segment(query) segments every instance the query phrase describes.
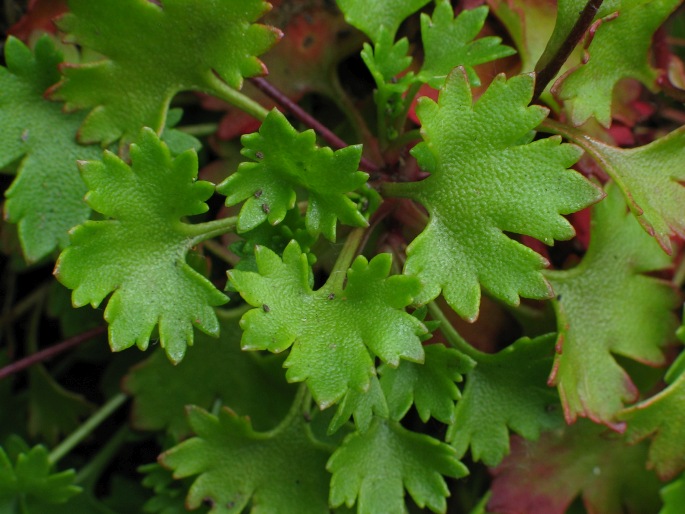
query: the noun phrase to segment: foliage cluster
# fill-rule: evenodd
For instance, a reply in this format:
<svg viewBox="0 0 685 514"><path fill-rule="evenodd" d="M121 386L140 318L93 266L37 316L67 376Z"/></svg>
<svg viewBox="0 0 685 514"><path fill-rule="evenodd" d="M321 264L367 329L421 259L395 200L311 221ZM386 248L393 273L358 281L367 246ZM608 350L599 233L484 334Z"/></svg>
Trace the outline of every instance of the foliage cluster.
<svg viewBox="0 0 685 514"><path fill-rule="evenodd" d="M272 7L263 0L31 0L8 28L0 74L0 176L4 187L0 316L0 513L289 513L360 512L569 513L677 513L685 503L685 356L681 321L685 225L685 69L678 53L685 36L680 0L492 0L461 3L447 0L281 0Z"/></svg>

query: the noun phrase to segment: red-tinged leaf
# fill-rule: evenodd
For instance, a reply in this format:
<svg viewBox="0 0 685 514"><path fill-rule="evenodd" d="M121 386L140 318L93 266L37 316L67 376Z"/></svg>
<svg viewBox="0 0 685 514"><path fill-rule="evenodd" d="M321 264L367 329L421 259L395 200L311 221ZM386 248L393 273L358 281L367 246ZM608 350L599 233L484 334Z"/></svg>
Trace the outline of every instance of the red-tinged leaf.
<svg viewBox="0 0 685 514"><path fill-rule="evenodd" d="M619 418L627 422L628 426L626 434L628 441L635 442L650 438L648 467L655 470L662 480L670 480L685 469L685 373L680 373L678 377L664 390L652 397L634 406L627 408L619 414ZM682 364L682 357L678 363ZM670 378L667 373L666 380Z"/></svg>
<svg viewBox="0 0 685 514"><path fill-rule="evenodd" d="M572 426L546 433L536 442L527 442L517 437L512 438L512 452L493 472L492 495L487 511L502 514L564 514L575 498L580 495L589 514L642 514L656 511L659 504L658 492L660 484L655 475L644 468L647 450L645 445L628 446L614 434L606 433L605 429L586 421L581 421Z"/></svg>
<svg viewBox="0 0 685 514"><path fill-rule="evenodd" d="M23 17L8 29L7 33L20 39L27 42L32 33L39 31L52 33L56 31L56 27L53 20L67 10L67 0L30 0L28 3L28 8Z"/></svg>
<svg viewBox="0 0 685 514"><path fill-rule="evenodd" d="M606 2L613 7L612 12L595 30L587 50L589 57L585 62L562 77L554 85L553 92L564 104L574 125L579 126L592 117L606 127L610 126L612 117L611 106L613 89L621 79L630 78L636 79L652 90L656 89L657 72L650 63L650 48L654 33L681 2L681 0L622 0L617 4ZM574 0L568 4L583 5L578 0ZM606 16L607 12L601 12L600 15Z"/></svg>
<svg viewBox="0 0 685 514"><path fill-rule="evenodd" d="M628 374L616 361L615 354L648 364L663 365L664 359L661 349L674 335L677 321L673 311L679 300L670 284L644 274L670 267L670 259L642 229L627 209L618 188L612 184L607 187L607 197L593 209L592 233L590 246L581 264L571 270L546 272L557 295L554 303L558 318L557 354L550 383L558 386L567 421L572 422L580 415L620 430L625 426L613 419L624 403L637 400L637 389Z"/></svg>
<svg viewBox="0 0 685 514"><path fill-rule="evenodd" d="M656 239L661 247L668 253L673 253L670 239L674 236L685 237L685 162L685 128L681 128L646 145L628 149L616 148L586 136L582 136L582 141L578 141L620 188L631 210L645 230Z"/></svg>

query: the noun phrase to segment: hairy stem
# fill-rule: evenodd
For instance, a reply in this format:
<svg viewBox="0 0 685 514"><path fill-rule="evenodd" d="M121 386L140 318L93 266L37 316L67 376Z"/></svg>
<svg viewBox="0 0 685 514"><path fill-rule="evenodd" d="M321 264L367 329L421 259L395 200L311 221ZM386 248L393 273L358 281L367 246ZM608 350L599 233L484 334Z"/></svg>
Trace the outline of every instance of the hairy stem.
<svg viewBox="0 0 685 514"><path fill-rule="evenodd" d="M106 327L102 326L90 330L50 347L32 354L20 360L6 366L0 369L0 379L17 373L37 363L46 361L61 353L78 345L106 331Z"/></svg>
<svg viewBox="0 0 685 514"><path fill-rule="evenodd" d="M535 66L536 77L534 93L532 102L536 101L544 91L547 86L556 76L561 68L582 38L585 33L590 26L596 14L604 0L589 0L580 13L578 18L563 42L560 46L550 58L546 58L546 54L543 55Z"/></svg>
<svg viewBox="0 0 685 514"><path fill-rule="evenodd" d="M213 95L240 109L258 120L263 121L268 114L268 110L260 104L244 94L229 86L217 76L212 74L210 79L207 80L208 93Z"/></svg>
<svg viewBox="0 0 685 514"><path fill-rule="evenodd" d="M127 401L127 395L120 393L113 397L77 429L66 438L56 447L52 451L48 457L49 462L54 465L93 432L97 427Z"/></svg>
<svg viewBox="0 0 685 514"><path fill-rule="evenodd" d="M339 149L349 146L345 141L340 138L329 129L308 113L279 90L263 78L252 78L251 81L257 88L295 116L298 120L314 130L328 143L334 148ZM362 156L360 162L360 166L364 171L374 172L378 172L378 166Z"/></svg>

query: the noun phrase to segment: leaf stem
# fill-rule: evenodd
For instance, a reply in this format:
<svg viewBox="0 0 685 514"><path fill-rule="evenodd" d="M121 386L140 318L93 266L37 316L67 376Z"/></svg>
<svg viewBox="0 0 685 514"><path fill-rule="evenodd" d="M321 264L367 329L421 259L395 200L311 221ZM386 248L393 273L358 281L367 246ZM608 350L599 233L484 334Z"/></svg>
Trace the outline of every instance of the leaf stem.
<svg viewBox="0 0 685 514"><path fill-rule="evenodd" d="M434 300L427 304L431 317L435 320L440 322L440 330L449 344L454 348L460 351L478 362L481 362L490 358L489 354L479 351L471 345L458 333L440 307Z"/></svg>
<svg viewBox="0 0 685 514"><path fill-rule="evenodd" d="M218 128L218 123L201 123L203 124L188 125L175 128L177 130L195 137L201 137L208 136L216 132Z"/></svg>
<svg viewBox="0 0 685 514"><path fill-rule="evenodd" d="M531 103L536 101L544 91L548 84L554 79L589 27L603 2L603 0L588 0L575 23L558 49L556 49L551 57L547 57L548 52L544 52L535 66L536 78L534 92Z"/></svg>
<svg viewBox="0 0 685 514"><path fill-rule="evenodd" d="M265 119L269 111L260 104L246 95L229 86L215 74L211 74L211 78L207 80L208 93L213 95L242 110L248 114L261 121Z"/></svg>
<svg viewBox="0 0 685 514"><path fill-rule="evenodd" d="M56 447L52 451L47 458L52 465L56 463L87 437L106 419L127 401L128 397L124 393L119 393L113 397L77 429L66 438Z"/></svg>
<svg viewBox="0 0 685 514"><path fill-rule="evenodd" d="M380 187L381 196L386 197L407 198L416 200L416 186L417 182L383 182Z"/></svg>
<svg viewBox="0 0 685 514"><path fill-rule="evenodd" d="M301 122L314 130L329 144L334 148L339 149L349 146L348 144L315 118L308 113L264 78L259 77L250 79L253 85L280 105L287 110ZM360 166L363 170L371 172L378 172L378 166L364 157L361 157Z"/></svg>
<svg viewBox="0 0 685 514"><path fill-rule="evenodd" d="M349 234L337 259L329 277L324 287L333 292L341 292L347 275L347 272L358 252L360 244L364 238L366 228L355 228Z"/></svg>
<svg viewBox="0 0 685 514"><path fill-rule="evenodd" d="M191 238L191 246L195 246L199 243L223 234L234 231L239 217L227 217L207 222L189 225L190 224L185 224L183 229Z"/></svg>
<svg viewBox="0 0 685 514"><path fill-rule="evenodd" d="M404 102L405 102L403 110L401 114L397 119L396 129L400 135L403 134L404 127L412 104L415 97L418 93L423 83L416 78L415 81L411 85L404 98Z"/></svg>
<svg viewBox="0 0 685 514"><path fill-rule="evenodd" d="M93 458L89 459L88 463L80 469L74 480L75 484L81 485L91 491L95 484L104 470L109 464L112 459L118 452L120 448L126 441L131 434L131 430L125 424L116 432L98 452Z"/></svg>
<svg viewBox="0 0 685 514"><path fill-rule="evenodd" d="M46 361L61 353L86 341L106 331L106 327L102 326L87 331L66 340L50 347L32 354L0 369L0 380L8 376L12 375L37 363Z"/></svg>
<svg viewBox="0 0 685 514"><path fill-rule="evenodd" d="M236 256L231 253L224 245L217 242L213 240L207 240L203 242L203 246L210 252L218 258L230 265L234 267L239 263L240 259Z"/></svg>

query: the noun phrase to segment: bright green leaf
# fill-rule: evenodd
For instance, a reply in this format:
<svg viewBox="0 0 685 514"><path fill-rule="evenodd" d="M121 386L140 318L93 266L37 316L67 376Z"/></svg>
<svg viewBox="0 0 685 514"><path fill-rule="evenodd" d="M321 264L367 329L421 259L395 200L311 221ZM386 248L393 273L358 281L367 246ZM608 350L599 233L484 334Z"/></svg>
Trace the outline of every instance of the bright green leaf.
<svg viewBox="0 0 685 514"><path fill-rule="evenodd" d="M540 271L548 263L539 254L507 236L504 231L532 236L550 245L556 239L570 239L574 234L573 228L562 215L578 211L601 197L601 192L576 172L568 169L579 157L579 150L553 137L528 143L532 131L546 117L547 111L539 106L528 106L533 93L533 78L527 74L507 79L499 75L474 105L470 87L463 69L456 69L448 78L437 103L427 98L420 99L417 113L423 125L424 142L414 147L413 152L422 168L432 174L420 182L395 184L389 191L394 194L411 197L425 205L430 215L428 226L409 246L405 273L419 277L425 287L416 301L423 304L437 297L441 290L450 306L463 317L473 320L477 317L482 287L495 297L515 305L519 303L519 297L548 298L553 292Z"/></svg>
<svg viewBox="0 0 685 514"><path fill-rule="evenodd" d="M211 501L211 514L241 513L249 503L253 514L277 512L291 513L328 513L327 491L329 478L324 468L331 450L314 440L300 409L302 402L296 401L290 414L280 425L270 432L255 432L248 418L241 418L228 409L222 409L216 417L197 407L190 407L188 413L190 423L197 436L187 440L160 456L162 464L173 469L175 479L199 475L191 487L186 500L187 506L193 510L206 501Z"/></svg>
<svg viewBox="0 0 685 514"><path fill-rule="evenodd" d="M447 439L462 457L469 447L474 460L482 460L487 466L496 466L509 452L509 430L513 431L527 439L538 439L540 432L559 426L558 395L546 383L552 364L554 349L554 336L550 335L533 339L523 338L496 354L483 357L467 377L462 399L457 404L455 413L456 421L449 427Z"/></svg>
<svg viewBox="0 0 685 514"><path fill-rule="evenodd" d="M73 470L52 473L47 450L42 446L36 446L25 452L17 455L16 462L12 463L4 449L0 447L0 512L6 513L25 512L31 512L31 506L43 507L47 504L56 504L63 503L80 492L81 488L73 485L75 474Z"/></svg>
<svg viewBox="0 0 685 514"><path fill-rule="evenodd" d="M636 401L638 391L627 373L616 361L613 354L656 365L665 363L661 348L673 336L677 322L672 310L677 306L677 295L668 283L644 274L670 267L670 259L659 247L654 239L648 236L629 212L619 191L614 185L608 185L606 198L594 208L591 244L580 265L567 271L549 271L547 275L557 294L555 302L559 329L558 352L550 382L558 386L567 421L572 422L580 415L619 429L624 425L615 423L613 417L623 407L623 403Z"/></svg>
<svg viewBox="0 0 685 514"><path fill-rule="evenodd" d="M239 344L241 332L235 321L222 321L220 336L218 340L199 334L193 349L178 365L173 366L161 351L155 353L146 361L132 369L125 379L124 386L134 399L132 410L132 421L135 428L145 430L168 430L175 439L179 440L190 432L184 407L191 404L210 410L217 402L234 410L240 415L247 415L258 428L271 428L283 419L292 400L292 389L288 387L282 377L281 360L241 351Z"/></svg>
<svg viewBox="0 0 685 514"><path fill-rule="evenodd" d="M238 231L243 232L253 229L265 221L275 225L283 221L288 211L296 206L297 195L295 190L302 188L307 192L309 201L306 216L306 227L313 236L322 232L331 241L335 240L337 218L347 225L360 226L369 225L355 203L346 194L362 186L368 178L367 174L358 170L361 153L361 146L348 147L334 152L328 147L316 147L316 136L313 129L300 133L293 128L282 113L273 109L261 125L259 132L243 136L241 140L244 146L242 154L253 161L241 164L236 172L218 186L218 191L226 196L226 204L230 206L245 201L239 216Z"/></svg>
<svg viewBox="0 0 685 514"><path fill-rule="evenodd" d="M581 125L591 117L595 117L599 123L609 128L611 122L611 109L612 93L618 81L625 78L637 79L650 89L655 89L658 72L650 65L650 49L654 33L676 7L680 4L681 0L622 0L617 8L618 16L608 16L594 33L588 49L589 60L572 71L562 79L561 84L555 84L555 94L563 101L572 121L576 125Z"/></svg>
<svg viewBox="0 0 685 514"><path fill-rule="evenodd" d="M329 425L327 432L329 436L336 432L349 420L350 416L354 416L354 427L360 432L364 432L370 427L374 414L380 417L387 418L389 414L387 402L381 384L376 376L370 377L370 384L367 391L362 391L350 389L341 401L339 406Z"/></svg>
<svg viewBox="0 0 685 514"><path fill-rule="evenodd" d="M200 228L180 221L181 217L205 212L208 208L204 201L212 194L214 187L210 182L197 181L197 155L190 150L172 159L168 149L149 128L141 134L140 143L131 146L131 168L110 152L105 152L104 160L81 163L83 177L90 190L86 198L91 208L112 219L86 222L72 231L71 244L61 255L56 266L56 276L65 285L73 290L72 301L75 306L91 305L98 306L109 293L113 292L104 314L109 324L110 345L115 352L136 344L142 349L147 348L152 330L158 323L161 344L173 362L182 360L187 345L193 343L193 326L211 335L217 335L219 328L213 307L228 301L207 279L191 269L185 262L185 253L196 244Z"/></svg>
<svg viewBox="0 0 685 514"><path fill-rule="evenodd" d="M458 478L468 475L468 469L458 460L453 448L429 436L412 432L402 427L398 422L376 418L370 429L363 433L356 432L349 435L331 457L326 467L332 473L330 501L334 508L345 503L349 508L357 501L357 512L361 514L373 514L381 512L403 513L407 511L404 499L405 489L420 508L427 507L434 512L444 512L446 508L446 498L449 492L443 476Z"/></svg>
<svg viewBox="0 0 685 514"><path fill-rule="evenodd" d="M377 42L383 26L386 30L393 39L403 20L427 4L431 0L337 0L337 4L345 16L346 21L366 34L373 42Z"/></svg>
<svg viewBox="0 0 685 514"><path fill-rule="evenodd" d="M475 9L464 10L455 18L453 8L449 0L442 0L437 3L432 18L425 14L421 14L421 33L424 51L424 60L419 77L433 87L438 88L443 84L447 75L457 66L463 66L471 83L476 86L481 84L473 66L508 56L516 53L512 48L501 44L501 38L492 36L475 39L483 27L488 13L488 7L482 6Z"/></svg>
<svg viewBox="0 0 685 514"><path fill-rule="evenodd" d="M675 235L685 238L685 189L682 184L685 180L685 128L681 128L644 146L627 149L612 147L585 135L582 143L600 165L612 178L622 191L630 208L646 231L655 237L664 250L671 254L672 250L670 238Z"/></svg>
<svg viewBox="0 0 685 514"><path fill-rule="evenodd" d="M455 382L462 382L462 375L470 371L475 364L473 360L458 351L439 344L425 346L425 363L402 362L398 368L392 368L385 365L380 368L382 386L390 408L392 418L400 421L414 404L422 421L426 423L431 416L445 424L453 423L455 403L461 396Z"/></svg>
<svg viewBox="0 0 685 514"><path fill-rule="evenodd" d="M632 442L638 441L651 437L648 466L654 469L662 480L670 480L685 469L685 448L683 444L685 440L685 374L681 373L668 387L657 394L619 413L619 419L627 422L627 439Z"/></svg>
<svg viewBox="0 0 685 514"><path fill-rule="evenodd" d="M238 89L242 86L243 78L263 74L266 68L256 57L270 48L281 35L277 29L253 23L268 10L269 4L261 0L207 0L199 3L182 0L166 0L159 2L144 0L70 0L70 12L60 19L60 28L68 34L68 40L101 53L108 58L80 65L70 65L63 70L64 78L52 97L65 100L68 109L92 109L80 131L79 138L85 142L101 141L105 146L124 136L126 141L135 137L144 125L160 133L164 127L169 103L177 92L187 90L210 91L227 87Z"/></svg>
<svg viewBox="0 0 685 514"><path fill-rule="evenodd" d="M76 133L84 117L79 114L64 114L59 104L46 100L43 96L45 90L59 80L58 65L63 58L47 35L37 41L34 54L17 39L10 37L5 44L5 57L8 68L0 67L0 170L20 161L16 179L6 192L5 214L10 221L18 224L19 235L25 257L30 261L39 260L58 247L63 248L68 244L68 230L89 218L90 210L82 198L87 189L78 172L76 164L77 159L96 159L102 155L99 147L79 145L76 141Z"/></svg>
<svg viewBox="0 0 685 514"><path fill-rule="evenodd" d="M292 347L284 366L288 369L286 376L292 382L306 381L314 398L322 409L341 400L352 389L361 392L368 391L375 373L374 356L395 367L399 365L400 358L421 363L425 355L419 338L427 331L421 322L403 310L418 292L420 286L414 277L388 276L391 265L390 254L380 254L369 262L361 256L356 259L347 273L347 285L343 291L325 286L315 291L311 290L307 257L293 240L285 250L282 259L269 249L261 247L257 250L257 264L260 274L233 270L228 273L230 281L248 303L255 307L242 317L241 326L244 331L242 343L244 349L265 349L277 353Z"/></svg>

